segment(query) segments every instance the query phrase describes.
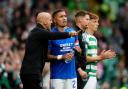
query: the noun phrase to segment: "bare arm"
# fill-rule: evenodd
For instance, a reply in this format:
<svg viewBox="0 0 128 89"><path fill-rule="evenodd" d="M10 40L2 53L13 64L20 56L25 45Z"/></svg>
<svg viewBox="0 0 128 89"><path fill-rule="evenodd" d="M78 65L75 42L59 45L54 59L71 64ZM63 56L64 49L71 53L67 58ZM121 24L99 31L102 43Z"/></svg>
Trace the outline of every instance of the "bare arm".
<svg viewBox="0 0 128 89"><path fill-rule="evenodd" d="M111 50L106 50L108 51L102 51L101 54L95 57L86 56L88 57L86 59L87 61L88 62L101 61L101 60L110 59L116 56L116 53L115 52Z"/></svg>
<svg viewBox="0 0 128 89"><path fill-rule="evenodd" d="M89 62L99 61L103 59L102 58L100 55L95 57L86 56L86 61Z"/></svg>
<svg viewBox="0 0 128 89"><path fill-rule="evenodd" d="M57 56L53 55L50 54L50 51L48 51L48 56L47 54L48 58L48 59L53 60L57 60Z"/></svg>
<svg viewBox="0 0 128 89"><path fill-rule="evenodd" d="M48 51L48 56L47 54L48 58L48 59L55 60L71 60L73 56L73 54L71 53L67 53L63 55L54 55L50 54L50 51Z"/></svg>

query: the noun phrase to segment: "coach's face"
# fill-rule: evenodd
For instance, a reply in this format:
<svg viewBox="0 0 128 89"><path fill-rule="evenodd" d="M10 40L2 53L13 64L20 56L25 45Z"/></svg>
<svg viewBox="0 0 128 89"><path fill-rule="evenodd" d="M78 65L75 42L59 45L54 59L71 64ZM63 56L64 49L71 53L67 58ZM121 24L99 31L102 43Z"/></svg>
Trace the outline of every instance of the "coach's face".
<svg viewBox="0 0 128 89"><path fill-rule="evenodd" d="M61 11L63 12L58 12L55 17L54 20L55 24L58 26L63 27L67 26L67 16L65 12L66 11Z"/></svg>
<svg viewBox="0 0 128 89"><path fill-rule="evenodd" d="M51 27L52 19L51 14L50 14L46 12L40 12L37 16L37 23L39 23L46 29L51 29Z"/></svg>
<svg viewBox="0 0 128 89"><path fill-rule="evenodd" d="M48 18L45 20L45 24L48 29L51 29L52 19L51 15L49 14Z"/></svg>

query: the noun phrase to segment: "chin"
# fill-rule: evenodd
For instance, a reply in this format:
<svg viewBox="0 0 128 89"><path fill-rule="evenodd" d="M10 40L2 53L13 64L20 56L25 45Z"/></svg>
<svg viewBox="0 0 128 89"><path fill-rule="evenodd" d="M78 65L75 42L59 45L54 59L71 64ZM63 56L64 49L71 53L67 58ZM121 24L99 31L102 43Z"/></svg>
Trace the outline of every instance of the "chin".
<svg viewBox="0 0 128 89"><path fill-rule="evenodd" d="M66 24L67 25L62 25L62 27L64 27L68 25Z"/></svg>
<svg viewBox="0 0 128 89"><path fill-rule="evenodd" d="M50 29L52 28L48 28L48 31L52 30Z"/></svg>
<svg viewBox="0 0 128 89"><path fill-rule="evenodd" d="M94 30L97 31L97 29Z"/></svg>

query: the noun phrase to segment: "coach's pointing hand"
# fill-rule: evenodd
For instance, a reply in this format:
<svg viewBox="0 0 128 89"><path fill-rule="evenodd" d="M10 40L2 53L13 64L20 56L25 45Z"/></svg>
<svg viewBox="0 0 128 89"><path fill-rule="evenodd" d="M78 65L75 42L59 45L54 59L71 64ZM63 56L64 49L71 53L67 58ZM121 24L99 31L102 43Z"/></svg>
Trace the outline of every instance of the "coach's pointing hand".
<svg viewBox="0 0 128 89"><path fill-rule="evenodd" d="M69 35L73 37L73 36L77 36L79 32L81 32L81 30L76 32L69 32Z"/></svg>

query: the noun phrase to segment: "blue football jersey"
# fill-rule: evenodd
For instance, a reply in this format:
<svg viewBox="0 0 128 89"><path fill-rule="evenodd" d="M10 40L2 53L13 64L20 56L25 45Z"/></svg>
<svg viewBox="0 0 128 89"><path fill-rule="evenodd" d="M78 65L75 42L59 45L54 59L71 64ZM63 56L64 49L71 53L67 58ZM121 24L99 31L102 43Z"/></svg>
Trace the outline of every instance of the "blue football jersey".
<svg viewBox="0 0 128 89"><path fill-rule="evenodd" d="M51 79L67 79L76 78L75 62L75 58L73 57L70 61L60 60L56 60L52 61L50 66L51 70ZM52 55L64 55L65 53L74 52L74 50L73 50L75 46L79 46L78 38L76 35L75 37L65 38L67 39L52 40L49 41L48 48L51 52ZM64 29L64 32L73 32L74 30L73 28L67 27ZM50 31L54 32L58 32L58 29L55 27Z"/></svg>

